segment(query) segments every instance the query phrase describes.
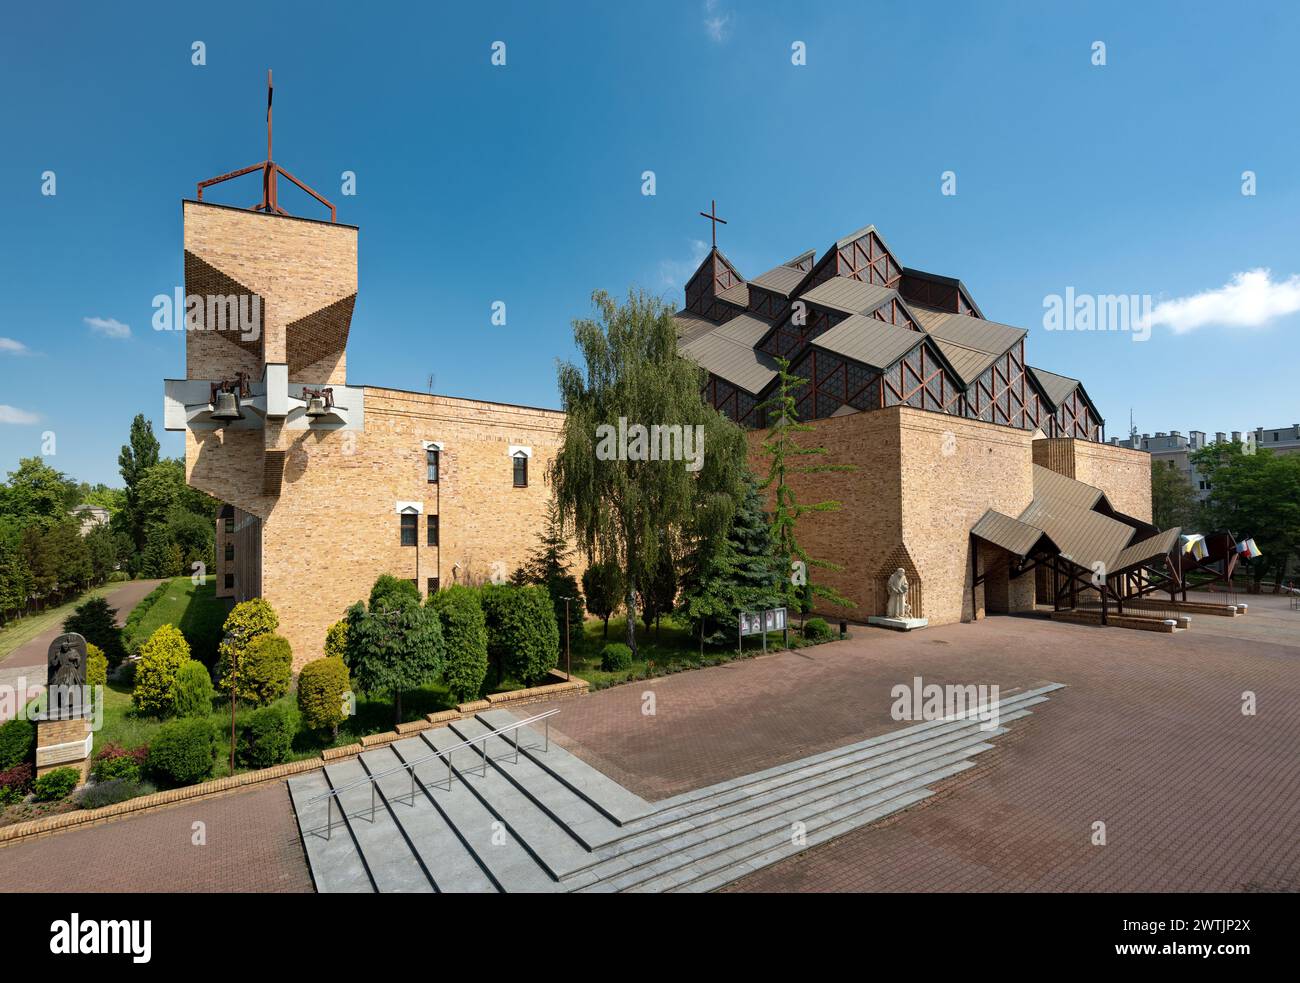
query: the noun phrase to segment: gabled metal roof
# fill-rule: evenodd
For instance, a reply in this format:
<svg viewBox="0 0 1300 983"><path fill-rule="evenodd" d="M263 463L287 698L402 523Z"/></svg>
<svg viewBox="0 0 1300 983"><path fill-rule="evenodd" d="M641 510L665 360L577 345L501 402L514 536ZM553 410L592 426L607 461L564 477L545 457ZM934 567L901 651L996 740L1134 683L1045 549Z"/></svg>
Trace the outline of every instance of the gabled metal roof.
<svg viewBox="0 0 1300 983"><path fill-rule="evenodd" d="M678 331L678 345L679 349L684 345L717 327L715 322L684 309L673 315Z"/></svg>
<svg viewBox="0 0 1300 983"><path fill-rule="evenodd" d="M867 313L877 308L886 300L897 294L892 288L871 284L845 277L835 276L801 294L799 299L825 307L851 314Z"/></svg>
<svg viewBox="0 0 1300 983"><path fill-rule="evenodd" d="M777 364L772 357L755 349L757 342L771 327L767 320L748 313L736 317L679 345L679 354L692 360L708 371L756 396L777 374Z"/></svg>
<svg viewBox="0 0 1300 983"><path fill-rule="evenodd" d="M806 272L793 268L787 265L783 265L774 268L753 279L751 283L756 286L766 289L785 297L789 297L792 292L806 276Z"/></svg>
<svg viewBox="0 0 1300 983"><path fill-rule="evenodd" d="M990 508L971 530L972 534L1023 558L1041 544L1055 554L1058 550L1057 546L1043 530Z"/></svg>
<svg viewBox="0 0 1300 983"><path fill-rule="evenodd" d="M951 312L939 311L914 305L912 309L927 332L938 338L964 347L996 356L1004 353L1028 334L1027 330L976 317Z"/></svg>
<svg viewBox="0 0 1300 983"><path fill-rule="evenodd" d="M1156 534L1122 550L1117 558L1113 569L1108 570L1109 573L1119 573L1161 557L1169 555L1178 545L1182 527L1175 527Z"/></svg>
<svg viewBox="0 0 1300 983"><path fill-rule="evenodd" d="M946 285L957 287L970 305L982 318L984 315L966 285L960 279L907 267L903 267L902 271L905 276L942 283Z"/></svg>
<svg viewBox="0 0 1300 983"><path fill-rule="evenodd" d="M969 387L999 356L979 351L938 338L931 338L953 367L958 377L958 381L963 388Z"/></svg>
<svg viewBox="0 0 1300 983"><path fill-rule="evenodd" d="M1114 571L1118 557L1133 535L1133 528L1101 513L1055 501L1036 498L1019 518L1021 522L1026 523L1044 531L1060 549L1061 556L1084 568L1097 569L1094 565L1100 563L1100 570L1107 574Z"/></svg>
<svg viewBox="0 0 1300 983"><path fill-rule="evenodd" d="M1074 379L1031 366L1026 365L1026 369L1040 389L1052 405L1053 410L1059 407L1080 385L1079 380Z"/></svg>
<svg viewBox="0 0 1300 983"><path fill-rule="evenodd" d="M1036 464L1032 466L1033 489L1034 500L1088 510L1094 509L1099 502L1105 502L1107 509L1111 506L1101 490L1095 487L1060 474Z"/></svg>
<svg viewBox="0 0 1300 983"><path fill-rule="evenodd" d="M719 292L717 296L721 299L737 305L741 307L747 307L749 303L749 291L748 284L744 282L740 282Z"/></svg>
<svg viewBox="0 0 1300 983"><path fill-rule="evenodd" d="M927 336L913 330L881 321L867 314L855 314L813 339L812 345L875 368L883 370L914 348L924 343Z"/></svg>

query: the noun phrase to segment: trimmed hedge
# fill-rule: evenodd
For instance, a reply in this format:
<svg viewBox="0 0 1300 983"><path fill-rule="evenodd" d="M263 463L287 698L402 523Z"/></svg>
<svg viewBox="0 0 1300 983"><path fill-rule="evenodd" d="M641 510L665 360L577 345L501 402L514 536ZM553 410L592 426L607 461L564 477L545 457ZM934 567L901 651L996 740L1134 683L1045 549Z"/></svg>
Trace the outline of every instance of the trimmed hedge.
<svg viewBox="0 0 1300 983"><path fill-rule="evenodd" d="M601 652L601 669L606 672L619 671L631 669L633 658L631 649L625 643L609 643L604 646Z"/></svg>
<svg viewBox="0 0 1300 983"><path fill-rule="evenodd" d="M266 768L282 762L288 757L297 728L293 713L282 705L272 705L255 711L244 726L238 752L240 762L253 768Z"/></svg>
<svg viewBox="0 0 1300 983"><path fill-rule="evenodd" d="M324 657L344 660L346 650L348 626L346 619L341 619L328 627L324 647Z"/></svg>
<svg viewBox="0 0 1300 983"><path fill-rule="evenodd" d="M481 598L487 629L489 654L496 663L499 671L529 685L539 683L559 661L559 634L550 597L545 588L537 585L521 587L507 584L489 584L482 588Z"/></svg>
<svg viewBox="0 0 1300 983"><path fill-rule="evenodd" d="M228 693L231 687L230 667L233 659L238 669L244 661L243 656L257 637L275 632L278 627L278 617L270 605L260 597L237 604L231 611L223 625L224 637L219 646L216 676L219 688Z"/></svg>
<svg viewBox="0 0 1300 983"><path fill-rule="evenodd" d="M103 687L107 686L109 663L104 653L97 645L87 642L87 657L86 684L89 689L89 700L93 703L96 686Z"/></svg>
<svg viewBox="0 0 1300 983"><path fill-rule="evenodd" d="M824 619L815 616L805 622L802 632L804 639L811 641L825 641L833 637L832 630Z"/></svg>
<svg viewBox="0 0 1300 983"><path fill-rule="evenodd" d="M48 802L57 801L67 797L80 782L80 773L77 769L70 767L64 767L55 769L36 779L33 786L34 800L40 802Z"/></svg>
<svg viewBox="0 0 1300 983"><path fill-rule="evenodd" d="M171 715L175 709L177 676L181 668L191 657L188 643L179 629L168 623L159 626L141 648L136 670L132 698L137 712L158 717Z"/></svg>
<svg viewBox="0 0 1300 983"><path fill-rule="evenodd" d="M120 635L123 647L127 655L137 655L146 639L138 637L139 625L149 611L165 594L171 585L165 580L140 601L127 617Z"/></svg>
<svg viewBox="0 0 1300 983"><path fill-rule="evenodd" d="M117 744L109 743L94 757L90 772L97 783L118 780L137 782L141 780L148 755L148 746L128 750Z"/></svg>
<svg viewBox="0 0 1300 983"><path fill-rule="evenodd" d="M175 785L189 785L207 778L212 773L216 747L216 735L208 720L196 718L184 718L164 724L156 733L147 754L147 770L163 781Z"/></svg>
<svg viewBox="0 0 1300 983"><path fill-rule="evenodd" d="M208 669L198 660L191 659L180 666L176 676L174 712L181 717L206 717L211 713L214 690Z"/></svg>
<svg viewBox="0 0 1300 983"><path fill-rule="evenodd" d="M36 745L36 728L34 723L29 720L19 717L0 725L0 771L6 771L16 766L33 759Z"/></svg>
<svg viewBox="0 0 1300 983"><path fill-rule="evenodd" d="M477 589L462 585L453 585L430 596L428 603L440 616L446 654L444 662L443 678L455 702L466 702L479 697L488 668L488 635L480 593Z"/></svg>
<svg viewBox="0 0 1300 983"><path fill-rule="evenodd" d="M78 794L76 800L78 806L83 809L96 809L155 792L156 787L147 782L133 781L126 779L112 779L84 787Z"/></svg>
<svg viewBox="0 0 1300 983"><path fill-rule="evenodd" d="M287 693L292 679L292 650L288 640L276 634L262 634L254 638L243 653L237 668L236 692L239 699L257 706L269 705Z"/></svg>
<svg viewBox="0 0 1300 983"><path fill-rule="evenodd" d="M297 703L304 727L311 730L331 729L333 736L337 738L338 726L346 717L344 702L351 688L350 674L347 666L341 658L332 656L312 661L303 666L298 678Z"/></svg>

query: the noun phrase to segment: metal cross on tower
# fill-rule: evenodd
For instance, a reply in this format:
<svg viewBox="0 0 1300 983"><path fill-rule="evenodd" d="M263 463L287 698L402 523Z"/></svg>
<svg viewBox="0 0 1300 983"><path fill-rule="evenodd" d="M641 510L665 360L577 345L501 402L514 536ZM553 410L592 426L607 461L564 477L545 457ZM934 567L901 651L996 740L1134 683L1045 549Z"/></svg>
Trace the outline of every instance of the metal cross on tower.
<svg viewBox="0 0 1300 983"><path fill-rule="evenodd" d="M274 162L272 154L272 98L273 94L272 73L268 68L267 83L267 156L265 161L197 183L196 199L202 201L204 188L259 170L263 171L263 186L262 199L258 204L251 206L251 210L262 211L282 215L289 214L278 205L277 177L282 175L331 210L330 222L337 222L335 205Z"/></svg>
<svg viewBox="0 0 1300 983"><path fill-rule="evenodd" d="M711 209L709 213L699 212L700 216L707 218L712 222L712 246L716 250L716 227L718 223L727 224L727 221L720 218L716 215L716 201L711 199Z"/></svg>

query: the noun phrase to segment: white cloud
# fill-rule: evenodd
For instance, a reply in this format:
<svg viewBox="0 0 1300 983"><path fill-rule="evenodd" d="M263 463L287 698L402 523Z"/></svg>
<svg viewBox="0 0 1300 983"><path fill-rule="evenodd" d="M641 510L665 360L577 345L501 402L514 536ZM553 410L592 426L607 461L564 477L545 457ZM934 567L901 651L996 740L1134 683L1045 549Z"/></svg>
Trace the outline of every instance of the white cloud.
<svg viewBox="0 0 1300 983"><path fill-rule="evenodd" d="M111 318L87 317L82 320L94 331L112 339L125 339L131 337L131 329L128 325Z"/></svg>
<svg viewBox="0 0 1300 983"><path fill-rule="evenodd" d="M0 404L0 424L12 424L23 425L36 423L39 419L38 415L4 404Z"/></svg>
<svg viewBox="0 0 1300 983"><path fill-rule="evenodd" d="M720 43L726 40L729 35L732 21L732 13L721 9L720 0L705 0L704 9L705 13L704 24L707 33L712 41Z"/></svg>
<svg viewBox="0 0 1300 983"><path fill-rule="evenodd" d="M1259 268L1235 274L1229 283L1219 288L1156 303L1148 320L1151 325L1167 325L1176 334L1183 334L1208 325L1219 325L1238 328L1252 328L1264 326L1280 317L1300 311L1300 275L1293 275L1285 280L1273 280L1269 268Z"/></svg>
<svg viewBox="0 0 1300 983"><path fill-rule="evenodd" d="M694 273L710 250L709 244L699 239L691 239L690 243L691 247L691 258L687 260L662 260L659 265L659 271L661 283L664 287L679 289L683 287L690 276Z"/></svg>
<svg viewBox="0 0 1300 983"><path fill-rule="evenodd" d="M7 337L0 336L0 354L6 354L21 355L30 354L30 349L23 343Z"/></svg>

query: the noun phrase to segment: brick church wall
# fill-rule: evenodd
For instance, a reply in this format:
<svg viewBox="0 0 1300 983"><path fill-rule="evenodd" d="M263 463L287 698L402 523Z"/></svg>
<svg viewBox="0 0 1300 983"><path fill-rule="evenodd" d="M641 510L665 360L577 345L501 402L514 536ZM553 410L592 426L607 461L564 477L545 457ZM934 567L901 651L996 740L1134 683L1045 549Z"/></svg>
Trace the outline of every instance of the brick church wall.
<svg viewBox="0 0 1300 983"><path fill-rule="evenodd" d="M1033 461L1037 464L1101 489L1114 507L1121 512L1147 522L1152 519L1150 456L1147 452L1073 438L1048 438L1033 441Z"/></svg>

